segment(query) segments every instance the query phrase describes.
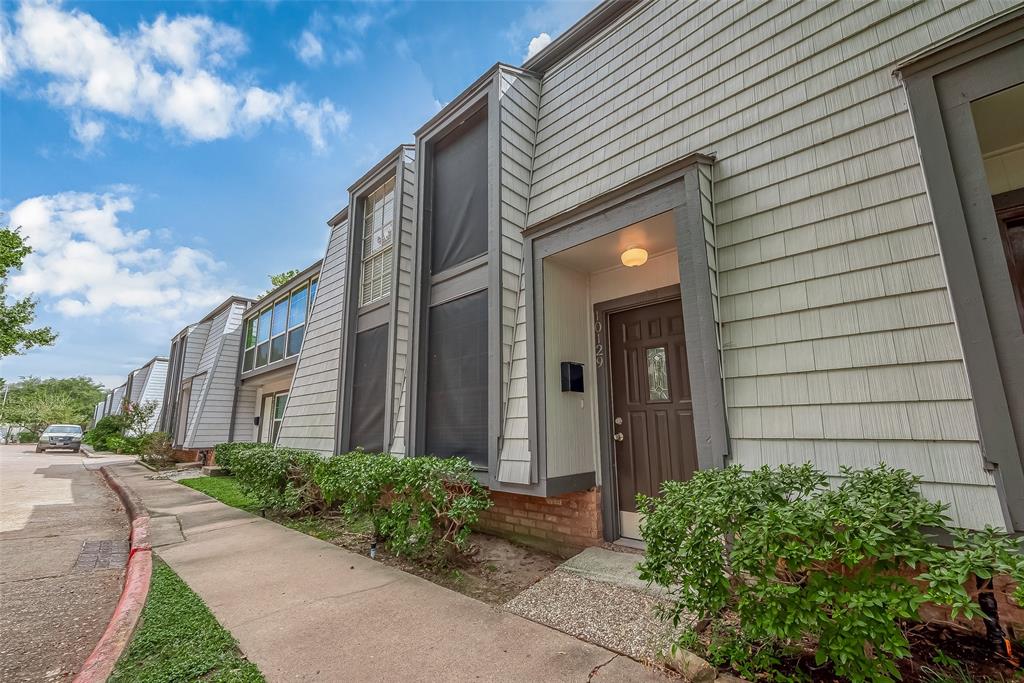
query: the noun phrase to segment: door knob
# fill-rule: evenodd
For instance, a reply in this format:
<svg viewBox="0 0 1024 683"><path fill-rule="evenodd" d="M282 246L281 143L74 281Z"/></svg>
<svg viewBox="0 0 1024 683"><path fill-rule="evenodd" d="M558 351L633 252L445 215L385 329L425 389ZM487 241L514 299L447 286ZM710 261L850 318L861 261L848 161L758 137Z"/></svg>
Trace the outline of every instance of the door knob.
<svg viewBox="0 0 1024 683"><path fill-rule="evenodd" d="M624 439L624 434L620 432L616 432L613 436L614 440L618 442L622 442Z"/></svg>

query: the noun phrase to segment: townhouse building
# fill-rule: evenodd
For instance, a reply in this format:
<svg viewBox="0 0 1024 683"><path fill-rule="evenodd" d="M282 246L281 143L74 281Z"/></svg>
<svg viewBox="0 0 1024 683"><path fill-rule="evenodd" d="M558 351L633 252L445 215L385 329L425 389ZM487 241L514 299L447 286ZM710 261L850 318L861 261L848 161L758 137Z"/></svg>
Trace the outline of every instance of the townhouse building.
<svg viewBox="0 0 1024 683"><path fill-rule="evenodd" d="M196 454L205 458L214 445L231 440L235 403L235 395L242 345L242 323L245 312L255 303L252 299L232 295L198 321L185 327L171 341L159 430L171 434L172 444L179 457L195 459Z"/></svg>
<svg viewBox="0 0 1024 683"><path fill-rule="evenodd" d="M603 2L521 67L496 64L349 188L348 205L332 218L325 258L267 296L261 306L237 296L182 332L172 346L162 423L180 448L206 448L225 440L259 440L328 454L352 449L468 457L496 501L485 527L557 550L639 537L636 496L705 468L810 462L832 475L885 462L921 475L924 495L947 503L957 525L1024 529L1024 6L1004 2L856 3L624 0Z"/></svg>
<svg viewBox="0 0 1024 683"><path fill-rule="evenodd" d="M95 406L91 423L93 427L99 420L108 415L121 413L125 400L137 404L156 404L154 413L147 427L148 432L155 430L160 423L163 406L164 392L168 361L166 357L158 357L151 359L145 364L129 373L126 382L118 388L107 392L106 397Z"/></svg>
<svg viewBox="0 0 1024 683"><path fill-rule="evenodd" d="M318 286L321 261L317 261L263 296L248 309L242 322L242 339L232 417L229 427L229 441L246 441L272 443L277 440L297 361L305 336L309 314Z"/></svg>

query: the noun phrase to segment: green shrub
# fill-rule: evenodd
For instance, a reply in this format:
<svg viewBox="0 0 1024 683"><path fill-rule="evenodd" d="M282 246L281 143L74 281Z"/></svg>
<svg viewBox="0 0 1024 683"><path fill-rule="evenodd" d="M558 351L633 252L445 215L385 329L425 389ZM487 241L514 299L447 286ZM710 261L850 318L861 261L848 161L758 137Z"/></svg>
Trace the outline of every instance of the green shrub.
<svg viewBox="0 0 1024 683"><path fill-rule="evenodd" d="M83 441L100 451L114 451L115 447L110 442L110 438L123 437L127 426L127 421L123 415L106 415L99 420L95 426L83 435Z"/></svg>
<svg viewBox="0 0 1024 683"><path fill-rule="evenodd" d="M134 436L114 435L107 438L103 448L98 447L100 450L111 451L118 454L135 455L142 455L143 444L145 439L145 436Z"/></svg>
<svg viewBox="0 0 1024 683"><path fill-rule="evenodd" d="M700 471L688 482L665 482L660 499L638 496L638 508L646 514L640 527L648 550L639 567L642 578L668 588L674 600L668 615L677 625L690 615L713 621L728 609L739 618L734 639L712 648L717 660L743 658L744 651L769 663L773 654L810 642L818 664L830 663L837 675L855 681L879 681L899 678L896 660L910 655L904 624L918 620L918 608L927 601L951 607L954 615L979 616L980 608L969 597L964 585L972 575L1006 574L1018 581L1024 579L1024 560L1015 541L990 529L983 532L955 532L953 548L940 547L924 528L949 531L944 504L926 501L917 491L918 477L884 466L862 471L844 470L845 481L832 489L825 474L806 464L743 473L739 467ZM1024 597L1019 587L1015 599Z"/></svg>
<svg viewBox="0 0 1024 683"><path fill-rule="evenodd" d="M244 492L261 507L291 514L307 514L338 510L348 515L369 518L379 539L393 552L407 556L440 555L465 548L467 538L481 511L491 506L486 491L476 480L470 463L462 458L445 459L430 457L400 459L390 455L359 451L327 457L306 451L270 447L264 444L221 444L215 448L216 460L234 474Z"/></svg>
<svg viewBox="0 0 1024 683"><path fill-rule="evenodd" d="M273 450L273 444L250 442L230 442L226 443L217 444L214 449L215 457L215 464L222 467L230 472L232 469L232 464L236 455L244 451L255 448L269 450Z"/></svg>
<svg viewBox="0 0 1024 683"><path fill-rule="evenodd" d="M17 436L18 443L22 444L29 443L34 443L39 441L40 434L27 430L20 432Z"/></svg>
<svg viewBox="0 0 1024 683"><path fill-rule="evenodd" d="M347 514L370 517L377 535L396 554L412 556L452 552L465 549L467 539L481 512L492 504L486 492L476 479L471 464L465 458L438 458L434 457L396 458L390 455L355 451L323 460L314 470L314 478L329 505L339 504Z"/></svg>

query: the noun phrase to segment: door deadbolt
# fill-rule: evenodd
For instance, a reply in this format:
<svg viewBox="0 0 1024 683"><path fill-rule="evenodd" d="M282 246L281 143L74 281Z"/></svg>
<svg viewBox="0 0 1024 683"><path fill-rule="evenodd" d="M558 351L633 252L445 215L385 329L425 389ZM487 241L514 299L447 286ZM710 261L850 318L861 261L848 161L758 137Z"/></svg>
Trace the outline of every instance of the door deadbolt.
<svg viewBox="0 0 1024 683"><path fill-rule="evenodd" d="M623 422L622 418L620 417L615 417L614 422L617 425L621 425Z"/></svg>

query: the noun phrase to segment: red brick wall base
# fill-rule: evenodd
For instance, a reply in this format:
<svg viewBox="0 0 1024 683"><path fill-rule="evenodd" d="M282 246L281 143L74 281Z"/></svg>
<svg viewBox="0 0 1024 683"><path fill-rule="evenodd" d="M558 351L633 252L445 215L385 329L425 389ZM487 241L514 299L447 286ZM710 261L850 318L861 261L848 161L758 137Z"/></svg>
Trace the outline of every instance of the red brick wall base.
<svg viewBox="0 0 1024 683"><path fill-rule="evenodd" d="M494 505L482 515L478 528L483 531L566 557L570 557L586 547L603 543L600 509L600 489L593 488L587 491L546 498L500 492L489 492Z"/></svg>
<svg viewBox="0 0 1024 683"><path fill-rule="evenodd" d="M177 462L182 463L191 463L204 460L208 463L211 463L213 459L213 449L173 449L172 454L172 459Z"/></svg>

